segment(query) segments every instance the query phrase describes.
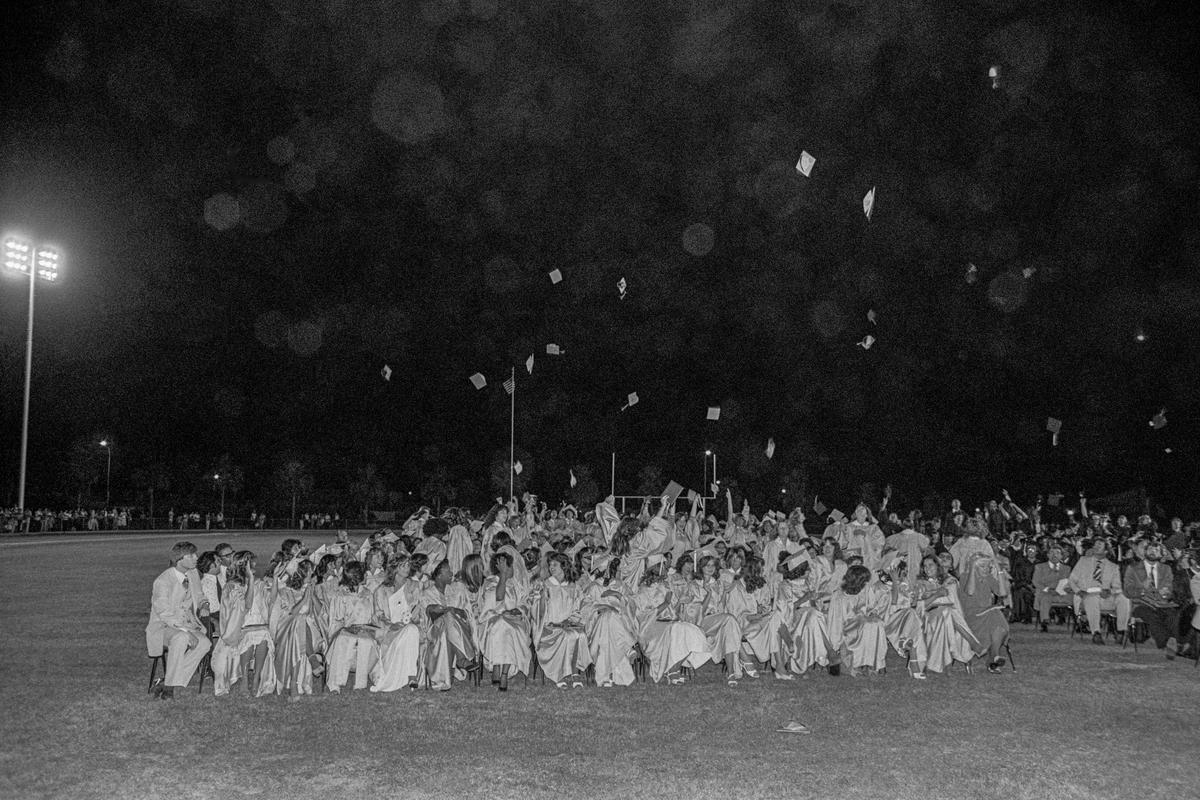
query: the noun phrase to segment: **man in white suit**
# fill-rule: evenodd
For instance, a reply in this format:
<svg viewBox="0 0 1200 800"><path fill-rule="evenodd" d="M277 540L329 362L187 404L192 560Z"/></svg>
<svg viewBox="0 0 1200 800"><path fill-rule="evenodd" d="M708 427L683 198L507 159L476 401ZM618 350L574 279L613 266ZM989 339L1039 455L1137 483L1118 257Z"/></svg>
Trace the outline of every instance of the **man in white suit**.
<svg viewBox="0 0 1200 800"><path fill-rule="evenodd" d="M1098 537L1092 545L1088 555L1082 556L1076 563L1070 574L1069 584L1076 597L1081 603L1093 635L1093 643L1104 644L1100 624L1101 613L1107 611L1115 612L1117 620L1117 630L1123 632L1127 629L1132 603L1124 594L1118 565L1107 559L1108 545L1104 539Z"/></svg>
<svg viewBox="0 0 1200 800"><path fill-rule="evenodd" d="M157 577L153 584L150 617L146 630L148 653L152 658L161 655L165 646L168 651L164 678L156 682L152 691L157 699L173 699L175 687L185 687L211 645L196 615L193 590L189 584L195 581L196 547L189 542L178 542L171 549L172 565Z"/></svg>

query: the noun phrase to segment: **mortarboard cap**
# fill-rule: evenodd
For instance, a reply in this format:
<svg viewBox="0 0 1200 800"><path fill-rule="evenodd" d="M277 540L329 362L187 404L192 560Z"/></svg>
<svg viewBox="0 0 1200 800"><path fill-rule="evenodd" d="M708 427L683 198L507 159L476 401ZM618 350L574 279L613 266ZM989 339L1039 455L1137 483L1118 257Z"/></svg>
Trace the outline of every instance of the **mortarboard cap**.
<svg viewBox="0 0 1200 800"><path fill-rule="evenodd" d="M716 407L708 407L707 412L706 419L711 421L715 421L719 420L720 416L720 406Z"/></svg>
<svg viewBox="0 0 1200 800"><path fill-rule="evenodd" d="M824 516L828 510L826 506L818 500L814 501L813 509L814 513L820 516Z"/></svg>
<svg viewBox="0 0 1200 800"><path fill-rule="evenodd" d="M768 459L772 459L775 451L775 443L773 438L769 438L766 447L765 453Z"/></svg>
<svg viewBox="0 0 1200 800"><path fill-rule="evenodd" d="M806 151L802 151L800 157L796 165L796 170L805 177L809 177L814 166L816 159Z"/></svg>
<svg viewBox="0 0 1200 800"><path fill-rule="evenodd" d="M560 346L556 344L546 344L546 353L549 355L561 355L562 353Z"/></svg>
<svg viewBox="0 0 1200 800"><path fill-rule="evenodd" d="M843 522L846 518L844 514L838 509L833 509L829 516L836 522L839 523Z"/></svg>
<svg viewBox="0 0 1200 800"><path fill-rule="evenodd" d="M532 353L528 358L525 363L526 368L528 373L532 374L534 363L534 356Z"/></svg>
<svg viewBox="0 0 1200 800"><path fill-rule="evenodd" d="M627 397L627 403L622 409L622 411L630 407L635 405L639 402L639 398L636 392L631 392Z"/></svg>
<svg viewBox="0 0 1200 800"><path fill-rule="evenodd" d="M863 197L863 210L868 222L870 219L872 214L875 201L875 187L874 187Z"/></svg>
<svg viewBox="0 0 1200 800"><path fill-rule="evenodd" d="M1152 418L1149 424L1153 429L1158 430L1166 426L1167 424L1167 420L1165 414L1165 407Z"/></svg>
<svg viewBox="0 0 1200 800"><path fill-rule="evenodd" d="M563 277L561 271L557 268L549 272L549 276L552 284L556 284L562 281Z"/></svg>
<svg viewBox="0 0 1200 800"><path fill-rule="evenodd" d="M865 350L869 350L875 342L875 338L869 334L864 337L864 339L856 344L861 347Z"/></svg>
<svg viewBox="0 0 1200 800"><path fill-rule="evenodd" d="M385 381L389 381L392 374L391 368L386 363L381 370L381 374Z"/></svg>
<svg viewBox="0 0 1200 800"><path fill-rule="evenodd" d="M482 374L477 372L470 377L470 381L478 391L487 386L486 378Z"/></svg>
<svg viewBox="0 0 1200 800"><path fill-rule="evenodd" d="M513 466L513 470L515 474L520 475L523 470L523 466L519 460L514 462Z"/></svg>

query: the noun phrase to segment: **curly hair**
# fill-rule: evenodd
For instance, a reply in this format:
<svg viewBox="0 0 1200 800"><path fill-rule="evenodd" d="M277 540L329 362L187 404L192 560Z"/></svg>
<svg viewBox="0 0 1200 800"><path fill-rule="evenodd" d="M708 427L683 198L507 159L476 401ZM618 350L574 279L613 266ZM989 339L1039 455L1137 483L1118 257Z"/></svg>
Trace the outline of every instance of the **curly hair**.
<svg viewBox="0 0 1200 800"><path fill-rule="evenodd" d="M315 568L311 561L305 559L300 561L292 575L288 579L287 586L294 590L300 590L305 584L310 576L315 572Z"/></svg>
<svg viewBox="0 0 1200 800"><path fill-rule="evenodd" d="M855 565L848 568L846 572L840 589L847 595L857 595L867 586L871 579L872 573L868 568L860 565Z"/></svg>
<svg viewBox="0 0 1200 800"><path fill-rule="evenodd" d="M753 592L764 586L766 582L763 576L764 560L756 556L751 556L745 559L742 569L742 578L744 586L748 592Z"/></svg>
<svg viewBox="0 0 1200 800"><path fill-rule="evenodd" d="M558 563L562 569L564 574L563 583L575 583L578 578L578 573L574 565L569 557L562 553L554 552L547 555L547 564L552 563Z"/></svg>

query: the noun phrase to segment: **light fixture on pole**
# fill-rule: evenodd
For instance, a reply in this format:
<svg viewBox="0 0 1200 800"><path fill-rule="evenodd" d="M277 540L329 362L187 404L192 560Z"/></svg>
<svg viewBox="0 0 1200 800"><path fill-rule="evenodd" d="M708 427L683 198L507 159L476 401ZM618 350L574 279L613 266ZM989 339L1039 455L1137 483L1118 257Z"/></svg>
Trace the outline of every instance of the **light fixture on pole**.
<svg viewBox="0 0 1200 800"><path fill-rule="evenodd" d="M25 498L30 395L31 381L35 286L38 278L51 282L57 281L60 256L56 249L45 246L36 246L19 238L10 236L5 238L3 248L3 264L5 269L26 274L29 280L26 352L18 497L18 509L23 511L25 507Z"/></svg>
<svg viewBox="0 0 1200 800"><path fill-rule="evenodd" d="M214 473L213 478L220 488L220 513L223 519L224 516L225 500L225 483L221 481L221 475L218 473Z"/></svg>
<svg viewBox="0 0 1200 800"><path fill-rule="evenodd" d="M106 482L106 508L110 505L111 501L111 467L112 443L106 439L102 439L99 443L100 446L106 449L107 453Z"/></svg>

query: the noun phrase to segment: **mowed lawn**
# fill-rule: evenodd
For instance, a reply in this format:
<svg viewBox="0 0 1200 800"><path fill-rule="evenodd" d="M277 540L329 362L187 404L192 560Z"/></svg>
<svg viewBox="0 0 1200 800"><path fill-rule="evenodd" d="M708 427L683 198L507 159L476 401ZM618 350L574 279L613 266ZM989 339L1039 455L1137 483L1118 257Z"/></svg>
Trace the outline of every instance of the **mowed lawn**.
<svg viewBox="0 0 1200 800"><path fill-rule="evenodd" d="M641 683L628 689L558 691L535 680L499 695L492 686L457 686L447 694L347 692L299 699L198 695L194 685L172 702L153 702L146 693L149 664L143 638L151 585L178 533L149 536L0 541L0 792L5 797L229 797L724 798L1039 798L1196 797L1200 732L1200 673L1188 659L1167 662L1160 651L1084 644L1060 627L1044 635L1016 625L1013 645L1018 671L909 678L893 653L886 676L858 679L817 675L789 683L759 677L730 690L714 665L701 670L696 683L679 687ZM285 534L223 536L256 552L263 566ZM810 725L810 736L774 732L790 719ZM187 533L202 551L219 541L217 535Z"/></svg>

